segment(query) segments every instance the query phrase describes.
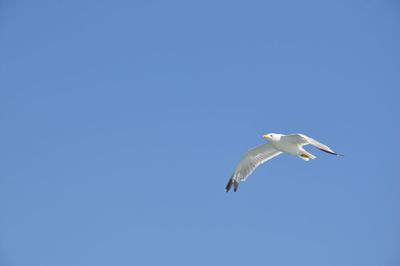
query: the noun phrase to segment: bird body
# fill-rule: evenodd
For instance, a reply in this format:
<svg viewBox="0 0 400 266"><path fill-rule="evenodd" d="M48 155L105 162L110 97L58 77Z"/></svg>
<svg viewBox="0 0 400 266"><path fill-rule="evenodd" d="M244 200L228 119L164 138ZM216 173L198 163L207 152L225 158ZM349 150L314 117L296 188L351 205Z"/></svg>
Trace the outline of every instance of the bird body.
<svg viewBox="0 0 400 266"><path fill-rule="evenodd" d="M272 146L277 150L281 151L282 152L287 153L294 156L298 155L301 149L300 145L296 144L298 143L293 143L289 141L284 141L285 139L283 135L279 134L278 139L279 137L279 139L275 141L271 141ZM291 145L294 144L296 145Z"/></svg>
<svg viewBox="0 0 400 266"><path fill-rule="evenodd" d="M258 166L275 157L283 153L286 153L290 155L297 156L303 160L308 161L316 158L314 155L303 149L303 146L310 144L325 152L335 155L341 155L336 153L329 147L303 134L295 134L287 135L272 133L262 136L270 141L251 149L244 155L235 168L233 173L226 186L226 192L228 192L233 184L235 193L236 192L240 181L245 181Z"/></svg>

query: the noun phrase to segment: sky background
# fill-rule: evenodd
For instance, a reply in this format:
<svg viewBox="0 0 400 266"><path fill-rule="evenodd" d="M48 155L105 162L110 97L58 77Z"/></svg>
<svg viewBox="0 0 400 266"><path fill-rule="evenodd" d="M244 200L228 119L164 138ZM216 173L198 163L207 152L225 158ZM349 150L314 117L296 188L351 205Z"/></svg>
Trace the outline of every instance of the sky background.
<svg viewBox="0 0 400 266"><path fill-rule="evenodd" d="M397 0L331 1L210 1L81 1L22 1L0 0L0 266L204 265L345 266L400 266L400 162L398 153L400 128L400 4ZM283 155L258 168L247 182L241 184L237 193L224 193L224 187L237 162L246 150L266 141L260 137L268 132L287 133L303 132L330 146L345 157L335 157L308 146L318 159L307 163L295 157Z"/></svg>

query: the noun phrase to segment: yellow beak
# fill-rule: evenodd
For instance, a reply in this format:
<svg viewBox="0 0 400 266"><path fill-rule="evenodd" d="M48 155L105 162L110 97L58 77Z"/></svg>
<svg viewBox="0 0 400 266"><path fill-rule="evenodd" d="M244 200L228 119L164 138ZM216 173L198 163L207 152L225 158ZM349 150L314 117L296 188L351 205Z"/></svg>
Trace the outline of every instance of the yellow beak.
<svg viewBox="0 0 400 266"><path fill-rule="evenodd" d="M263 135L262 137L266 139L270 139L270 136L268 135Z"/></svg>

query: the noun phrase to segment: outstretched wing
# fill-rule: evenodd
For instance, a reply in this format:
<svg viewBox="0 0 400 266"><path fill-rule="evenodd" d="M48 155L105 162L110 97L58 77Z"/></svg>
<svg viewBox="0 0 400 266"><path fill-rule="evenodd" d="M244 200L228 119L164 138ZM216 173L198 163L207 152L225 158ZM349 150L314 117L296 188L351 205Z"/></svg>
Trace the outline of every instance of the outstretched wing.
<svg viewBox="0 0 400 266"><path fill-rule="evenodd" d="M321 143L314 139L303 134L294 134L290 135L282 136L288 141L299 145L302 146L310 144L323 151L334 155L338 155L342 156L342 155L335 152L329 147L328 146Z"/></svg>
<svg viewBox="0 0 400 266"><path fill-rule="evenodd" d="M238 188L239 181L245 181L258 166L262 164L276 156L282 153L274 148L270 142L266 143L249 150L242 158L239 162L235 169L226 186L226 192L228 192L233 184L234 188L235 193Z"/></svg>

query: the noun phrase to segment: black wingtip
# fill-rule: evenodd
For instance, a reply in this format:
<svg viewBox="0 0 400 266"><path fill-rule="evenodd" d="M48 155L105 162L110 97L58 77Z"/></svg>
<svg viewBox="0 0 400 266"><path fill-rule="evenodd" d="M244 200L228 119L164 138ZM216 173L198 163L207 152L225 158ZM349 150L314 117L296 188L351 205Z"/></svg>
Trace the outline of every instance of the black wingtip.
<svg viewBox="0 0 400 266"><path fill-rule="evenodd" d="M320 150L333 155L344 157L344 155L342 154L337 154L339 153L329 151L324 149L320 149Z"/></svg>
<svg viewBox="0 0 400 266"><path fill-rule="evenodd" d="M225 188L225 191L228 192L229 192L233 184L234 190L235 193L238 189L239 184L238 181L235 180L231 177L228 182Z"/></svg>
<svg viewBox="0 0 400 266"><path fill-rule="evenodd" d="M343 154L335 153L330 153L337 156L344 157L344 155Z"/></svg>
<svg viewBox="0 0 400 266"><path fill-rule="evenodd" d="M235 180L233 180L234 190L234 192L237 192L239 184L239 182Z"/></svg>
<svg viewBox="0 0 400 266"><path fill-rule="evenodd" d="M233 183L232 178L230 178L225 188L225 191L228 192L230 191L228 190L230 190Z"/></svg>

